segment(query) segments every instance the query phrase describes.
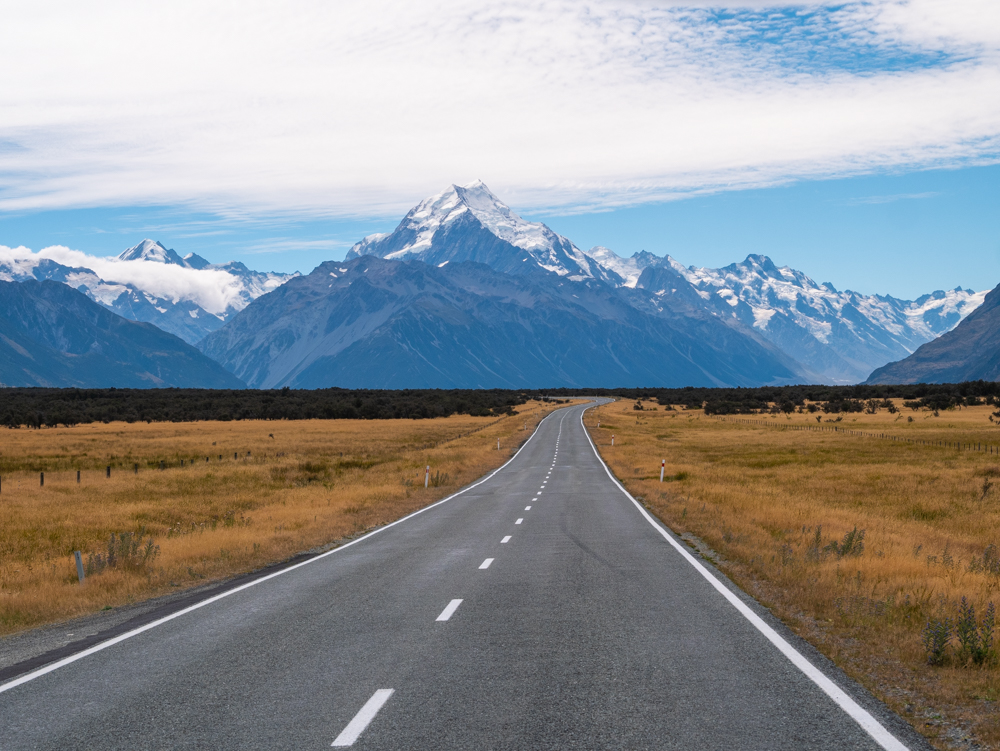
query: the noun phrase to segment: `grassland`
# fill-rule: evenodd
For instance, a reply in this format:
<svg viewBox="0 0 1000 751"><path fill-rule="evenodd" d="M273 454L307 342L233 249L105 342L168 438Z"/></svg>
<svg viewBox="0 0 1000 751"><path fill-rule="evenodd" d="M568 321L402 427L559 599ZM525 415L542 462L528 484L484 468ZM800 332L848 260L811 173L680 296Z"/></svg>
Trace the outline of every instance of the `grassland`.
<svg viewBox="0 0 1000 751"><path fill-rule="evenodd" d="M0 635L118 605L250 570L359 533L401 517L452 492L506 461L553 405L528 402L513 416L499 418L460 416L428 420L337 420L90 424L64 428L2 430L0 440ZM79 585L72 554L81 550L92 574ZM107 565L108 546L115 535L116 565ZM431 465L431 487L424 489L425 466ZM132 541L141 545L121 545L121 534Z"/></svg>
<svg viewBox="0 0 1000 751"><path fill-rule="evenodd" d="M797 414L753 418L766 425L747 425L680 408L636 411L632 401L620 401L588 412L585 421L606 461L627 488L664 521L719 564L739 584L911 722L940 748L968 748L972 737L984 748L1000 748L1000 671L995 652L981 665L962 653L954 637L941 665L929 665L921 634L929 619L957 618L962 596L975 607L981 625L988 603L1000 601L1000 568L986 548L1000 541L1000 460L995 454L844 434L845 429L928 442L1000 445L1000 429L988 419L995 408L983 406L931 413L900 408L901 412L837 416ZM864 531L863 548L844 551L845 538L854 530ZM841 428L837 433L782 429L818 425ZM666 459L665 483L659 483L660 460Z"/></svg>

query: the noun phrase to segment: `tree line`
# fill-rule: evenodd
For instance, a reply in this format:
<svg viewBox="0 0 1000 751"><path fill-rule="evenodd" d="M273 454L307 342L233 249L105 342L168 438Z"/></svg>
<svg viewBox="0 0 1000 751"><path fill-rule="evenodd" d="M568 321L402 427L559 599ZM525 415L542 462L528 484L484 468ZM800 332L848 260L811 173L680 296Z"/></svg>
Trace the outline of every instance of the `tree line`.
<svg viewBox="0 0 1000 751"><path fill-rule="evenodd" d="M510 414L530 397L527 393L507 390L403 390L397 391L336 389L302 390L116 389L0 388L0 425L12 428L24 426L37 428L98 422L184 422L199 421L337 419L425 419L460 414L495 417Z"/></svg>
<svg viewBox="0 0 1000 751"><path fill-rule="evenodd" d="M514 413L516 407L531 399L564 399L575 396L599 396L657 402L662 405L679 405L713 414L753 414L777 409L791 411L804 406L815 412L861 412L872 402L902 398L910 408L946 409L979 403L1000 403L1000 383L976 381L956 384L877 385L803 385L750 388L595 388L447 390L439 389L383 390L320 389L310 390L112 389L0 388L0 425L12 428L26 426L35 428L98 422L182 422L212 420L383 419L425 419L459 414L495 417Z"/></svg>

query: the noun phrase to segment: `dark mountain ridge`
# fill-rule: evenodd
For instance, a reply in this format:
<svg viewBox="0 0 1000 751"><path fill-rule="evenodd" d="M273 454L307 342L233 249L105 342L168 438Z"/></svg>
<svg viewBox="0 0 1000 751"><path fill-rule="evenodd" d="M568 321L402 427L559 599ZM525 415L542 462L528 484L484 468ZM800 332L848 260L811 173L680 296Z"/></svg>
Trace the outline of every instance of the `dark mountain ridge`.
<svg viewBox="0 0 1000 751"><path fill-rule="evenodd" d="M186 387L241 388L246 386L239 379L180 339L148 323L129 321L113 313L67 285L53 281L0 282L0 382L7 386L122 387L142 388L176 386Z"/></svg>

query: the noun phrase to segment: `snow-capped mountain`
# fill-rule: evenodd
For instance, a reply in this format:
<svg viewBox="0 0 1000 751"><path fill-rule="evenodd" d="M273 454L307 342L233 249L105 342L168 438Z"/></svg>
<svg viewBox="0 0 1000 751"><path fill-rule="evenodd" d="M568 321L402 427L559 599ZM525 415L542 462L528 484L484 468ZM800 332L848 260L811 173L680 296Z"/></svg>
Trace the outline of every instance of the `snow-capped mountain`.
<svg viewBox="0 0 1000 751"><path fill-rule="evenodd" d="M98 303L130 320L148 322L193 344L217 329L254 299L274 289L296 275L252 271L241 263L213 264L194 254L181 258L175 251L147 238L114 258L99 258L61 247L47 248L37 253L24 248L0 248L0 281L21 281L29 279L59 281L79 290Z"/></svg>
<svg viewBox="0 0 1000 751"><path fill-rule="evenodd" d="M851 383L863 381L872 371L888 362L904 358L924 343L951 329L982 303L986 293L967 290L938 291L913 301L837 290L830 283L818 284L802 272L786 267L779 268L765 255L749 255L745 261L717 269L685 267L668 256L650 263L649 257L633 259L647 268L658 265L669 266L695 289L707 307L722 315L733 317L752 327L796 359L835 382Z"/></svg>
<svg viewBox="0 0 1000 751"><path fill-rule="evenodd" d="M425 200L412 209L392 233L368 236L349 251L347 259L373 254L388 259L416 259L435 265L477 260L503 273L522 274L546 272L571 281L604 283L622 290L623 296L645 312L672 318L699 309L739 323L782 349L818 380L845 383L862 382L875 368L907 356L924 343L949 330L982 303L985 293L968 290L938 291L914 301L836 290L831 284L817 284L804 273L776 265L765 256L749 255L745 261L719 269L686 267L669 257L659 257L644 251L625 259L601 245L584 252L543 224L523 220L479 181L466 186L454 186Z"/></svg>
<svg viewBox="0 0 1000 751"><path fill-rule="evenodd" d="M1000 380L1000 286L986 294L983 304L962 320L954 329L923 345L915 353L900 361L891 363L873 372L866 382L870 384L950 383L976 380L993 381ZM945 307L953 307L946 297L933 301ZM921 298L918 309L927 303Z"/></svg>
<svg viewBox="0 0 1000 751"><path fill-rule="evenodd" d="M524 221L479 182L450 188L417 204L391 233L368 236L352 248L344 262L330 262L258 299L198 346L254 387L511 387L610 385L758 385L809 381L816 376L742 322L707 311L696 291L671 269L661 268L661 275L674 275L689 294L661 298L637 285L638 273L631 267L656 257L606 267L542 224Z"/></svg>
<svg viewBox="0 0 1000 751"><path fill-rule="evenodd" d="M439 266L452 262L471 261L483 263L503 273L524 274L540 269L577 281L591 279L610 280L606 270L564 237L557 234L543 224L524 220L501 201L480 180L465 186L453 185L441 193L423 200L407 214L392 233L369 235L351 248L345 260L371 255L393 260L412 259Z"/></svg>
<svg viewBox="0 0 1000 751"><path fill-rule="evenodd" d="M160 242L149 239L144 239L138 244L122 252L117 258L122 261L150 261L178 265L187 266L184 260L173 250L165 248Z"/></svg>

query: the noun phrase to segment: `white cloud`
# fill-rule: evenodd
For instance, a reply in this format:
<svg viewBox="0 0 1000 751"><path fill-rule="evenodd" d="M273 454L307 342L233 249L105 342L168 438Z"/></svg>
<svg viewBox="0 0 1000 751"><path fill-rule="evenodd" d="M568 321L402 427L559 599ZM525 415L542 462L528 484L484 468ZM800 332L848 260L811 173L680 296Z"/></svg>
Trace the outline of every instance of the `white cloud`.
<svg viewBox="0 0 1000 751"><path fill-rule="evenodd" d="M388 0L219 4L180 1L169 3L26 3L6 8L0 37L0 147L0 210L92 205L183 204L240 215L261 211L368 215L397 213L447 184L480 178L520 208L607 206L696 192L893 167L914 168L996 160L1000 152L1000 6L994 0L871 2L828 8L806 5L615 2L400 2Z"/></svg>

